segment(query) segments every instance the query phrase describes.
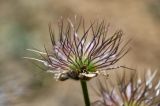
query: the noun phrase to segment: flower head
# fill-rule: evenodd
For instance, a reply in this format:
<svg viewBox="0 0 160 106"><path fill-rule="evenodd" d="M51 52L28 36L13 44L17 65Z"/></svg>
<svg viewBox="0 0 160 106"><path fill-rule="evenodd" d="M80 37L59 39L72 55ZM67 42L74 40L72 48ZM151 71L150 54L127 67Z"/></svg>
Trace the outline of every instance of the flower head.
<svg viewBox="0 0 160 106"><path fill-rule="evenodd" d="M99 91L102 98L102 100L99 100L95 102L93 102L92 106L159 106L160 102L160 79L158 82L156 79L156 70L155 72L151 74L151 71L147 71L147 72L144 77L144 81L140 78L138 78L137 73L131 73L129 77L129 79L127 82L127 77L125 73L123 75L121 79L119 75L117 77L117 86L112 83L112 82L107 80L106 82L107 82L106 84L101 82L99 82L100 87ZM110 85L110 89L109 87Z"/></svg>
<svg viewBox="0 0 160 106"><path fill-rule="evenodd" d="M123 31L119 30L117 31L110 36L107 34L109 25L106 25L104 21L100 23L96 22L91 22L89 26L87 27L86 27L83 19L77 20L76 17L74 22L72 22L69 18L66 22L62 19L61 19L58 24L59 29L59 33L56 37L58 36L58 39L56 39L52 28L49 25L50 36L53 48L51 53L48 53L47 50L45 52L41 52L37 50L33 50L29 49L31 51L36 52L42 55L42 59L29 58L29 59L33 59L38 61L44 63L44 65L48 67L48 72L52 72L54 74L55 78L62 81L67 79L69 78L77 80L88 80L96 76L103 71L107 70L112 69L112 66L124 56L128 51L128 49L125 49L127 43L121 47ZM82 31L79 30L82 29Z"/></svg>

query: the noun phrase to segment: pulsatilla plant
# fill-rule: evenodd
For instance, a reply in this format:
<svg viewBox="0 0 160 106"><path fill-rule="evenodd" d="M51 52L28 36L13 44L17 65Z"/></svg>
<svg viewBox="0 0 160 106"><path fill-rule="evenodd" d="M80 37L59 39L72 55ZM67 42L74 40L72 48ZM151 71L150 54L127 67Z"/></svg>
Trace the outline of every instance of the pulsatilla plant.
<svg viewBox="0 0 160 106"><path fill-rule="evenodd" d="M30 58L28 59L33 59L38 61L44 63L44 65L48 67L48 72L49 72L53 73L56 79L62 81L63 81L70 78L76 80L88 80L107 70L113 69L118 67L113 67L114 64L118 61L127 53L129 49L126 49L126 47L127 43L122 46L121 47L123 33L120 29L114 33L110 35L108 35L108 31L109 25L106 25L104 21L100 22L91 22L89 26L87 28L83 19L72 21L69 19L65 22L62 18L58 23L59 30L59 34L55 36L55 34L50 24L49 26L50 38L51 38L52 46L52 52L48 54L48 51L42 52L37 50L33 50L29 49L31 51L39 53L43 58L41 59ZM124 66L119 66L119 67L123 67ZM57 39L55 38L58 37Z"/></svg>
<svg viewBox="0 0 160 106"><path fill-rule="evenodd" d="M99 94L102 99L100 100L98 100L92 103L92 106L160 106L160 80L157 81L156 76L156 71L152 73L151 72L149 69L144 75L143 78L138 77L137 72L132 73L128 74L130 75L129 77L127 74L123 73L123 75L120 79L120 77L118 74L116 78L117 84L113 84L113 80L105 80L106 81L98 80L99 87L98 96Z"/></svg>

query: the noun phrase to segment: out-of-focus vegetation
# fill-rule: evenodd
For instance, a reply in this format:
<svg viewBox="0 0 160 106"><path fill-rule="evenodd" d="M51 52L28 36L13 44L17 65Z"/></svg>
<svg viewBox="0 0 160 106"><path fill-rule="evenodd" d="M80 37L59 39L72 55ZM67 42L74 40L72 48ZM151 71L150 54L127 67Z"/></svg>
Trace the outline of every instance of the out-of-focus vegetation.
<svg viewBox="0 0 160 106"><path fill-rule="evenodd" d="M55 81L50 74L46 73L42 70L37 67L30 61L24 59L21 57L28 56L38 56L25 50L28 48L36 48L40 50L44 50L44 44L49 48L51 48L51 44L49 38L48 23L52 22L56 25L57 21L60 16L67 17L74 17L75 14L82 16L87 20L94 19L104 19L111 23L112 27L119 29L120 28L124 30L125 34L125 38L132 38L131 47L132 45L132 50L121 62L122 66L124 64L127 66L134 68L139 68L143 69L150 68L160 68L160 4L160 0L92 0L35 0L37 1L29 0L1 0L0 3L0 71L0 106L68 106L83 106L83 100L81 92L81 88L79 82L74 81L58 82Z"/></svg>

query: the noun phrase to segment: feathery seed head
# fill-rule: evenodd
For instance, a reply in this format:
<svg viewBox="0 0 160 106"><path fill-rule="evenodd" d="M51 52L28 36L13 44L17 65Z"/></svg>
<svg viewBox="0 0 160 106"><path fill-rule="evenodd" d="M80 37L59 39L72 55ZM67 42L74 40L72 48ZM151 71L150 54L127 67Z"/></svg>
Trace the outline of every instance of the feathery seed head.
<svg viewBox="0 0 160 106"><path fill-rule="evenodd" d="M111 81L107 80L106 83L102 83L103 82L99 81L99 90L102 100L98 100L91 105L96 106L159 106L160 104L160 79L158 82L156 79L156 70L152 75L150 70L145 74L144 78L145 76L144 80L140 80L142 79L138 77L137 73L131 73L128 81L126 81L128 76L124 73L121 79L119 75L117 77L118 79L116 80L118 85L117 86L112 83ZM110 86L111 88L108 87ZM103 85L105 84L105 86Z"/></svg>
<svg viewBox="0 0 160 106"><path fill-rule="evenodd" d="M52 72L57 80L61 80L61 81L65 80L69 78L77 80L88 80L94 77L95 77L103 71L109 70L118 61L127 53L129 49L125 49L127 44L127 42L125 45L121 46L123 32L120 30L116 31L113 35L109 36L108 33L107 35L109 26L108 24L107 26L103 20L101 23L95 22L91 22L89 26L90 27L86 27L83 19L77 20L76 17L74 22L72 22L69 18L66 22L62 19L61 19L58 24L59 30L59 34L57 35L54 34L53 30L49 24L49 28L50 36L53 48L51 53L47 53L47 49L44 53L36 50L32 50L30 51L36 52L42 55L43 59L38 59L30 58L28 59L33 59L38 61L44 63L44 65L48 67L48 72ZM58 36L58 39L55 39L55 36ZM80 29L82 29L81 33Z"/></svg>

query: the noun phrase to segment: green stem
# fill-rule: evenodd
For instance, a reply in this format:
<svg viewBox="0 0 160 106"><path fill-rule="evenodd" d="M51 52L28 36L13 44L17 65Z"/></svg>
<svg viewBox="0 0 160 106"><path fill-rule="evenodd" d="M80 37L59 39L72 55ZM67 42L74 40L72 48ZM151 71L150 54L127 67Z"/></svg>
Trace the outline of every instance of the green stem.
<svg viewBox="0 0 160 106"><path fill-rule="evenodd" d="M85 103L85 106L90 106L90 102L88 92L87 85L86 81L82 80L81 79L81 83L83 94L84 99Z"/></svg>

